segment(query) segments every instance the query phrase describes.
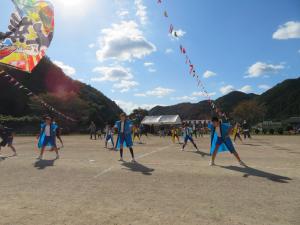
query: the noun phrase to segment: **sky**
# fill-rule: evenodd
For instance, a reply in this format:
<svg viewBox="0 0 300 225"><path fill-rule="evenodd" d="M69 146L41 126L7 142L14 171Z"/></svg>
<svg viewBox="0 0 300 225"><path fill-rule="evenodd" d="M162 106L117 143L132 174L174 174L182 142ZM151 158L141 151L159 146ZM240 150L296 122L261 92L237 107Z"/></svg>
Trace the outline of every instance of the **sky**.
<svg viewBox="0 0 300 225"><path fill-rule="evenodd" d="M55 35L47 55L71 77L91 85L113 100L127 112L139 107L148 109L158 105L171 105L183 102L198 102L207 98L198 86L196 81L189 73L189 68L186 64L185 56L180 53L180 44L184 47L209 95L215 99L234 90L238 90L248 93L262 93L285 79L300 77L300 0L294 0L184 0L162 0L161 5L155 0L49 0L53 3L55 10ZM0 0L0 31L6 31L10 15L14 8L11 0ZM170 35L169 29L171 23L178 36ZM168 18L163 16L166 10Z"/></svg>

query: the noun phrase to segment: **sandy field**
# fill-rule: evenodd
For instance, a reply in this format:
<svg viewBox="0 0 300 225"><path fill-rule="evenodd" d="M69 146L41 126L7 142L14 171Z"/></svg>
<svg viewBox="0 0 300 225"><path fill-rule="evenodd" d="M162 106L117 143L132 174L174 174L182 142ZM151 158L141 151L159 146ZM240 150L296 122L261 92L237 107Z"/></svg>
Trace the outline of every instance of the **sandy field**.
<svg viewBox="0 0 300 225"><path fill-rule="evenodd" d="M190 143L182 153L180 145L171 143L171 139L155 137L143 138L144 144L136 144L134 148L138 164L131 163L129 151L125 151L125 162L119 162L119 152L105 150L103 140L91 140L86 136L64 136L65 146L61 151L61 159L54 160L55 154L47 151L43 161L37 161L38 151L35 146L36 142L33 137L15 137L15 145L19 153L17 157L7 157L12 153L6 148L2 149L0 161L0 225L149 225L177 225L181 224L216 225L300 225L300 136L255 136L244 144L235 145L242 159L248 164L248 168L242 168L228 152L218 155L216 167L209 167L209 158L208 154L203 157L193 149ZM209 137L197 138L197 144L202 152L208 153L209 143Z"/></svg>

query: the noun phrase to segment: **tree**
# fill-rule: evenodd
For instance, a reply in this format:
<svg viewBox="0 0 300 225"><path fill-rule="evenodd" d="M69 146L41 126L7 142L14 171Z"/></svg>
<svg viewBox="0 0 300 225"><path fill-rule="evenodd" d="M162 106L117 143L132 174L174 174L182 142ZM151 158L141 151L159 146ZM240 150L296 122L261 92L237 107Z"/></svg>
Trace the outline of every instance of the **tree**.
<svg viewBox="0 0 300 225"><path fill-rule="evenodd" d="M248 122L253 124L263 120L264 117L266 112L266 109L264 105L260 105L254 100L250 100L252 101L245 101L241 103L235 107L232 114L233 118L237 121L247 120Z"/></svg>
<svg viewBox="0 0 300 225"><path fill-rule="evenodd" d="M142 119L146 116L148 116L148 111L146 109L138 108L139 109L134 109L132 113L128 116L132 119L138 124L141 123Z"/></svg>

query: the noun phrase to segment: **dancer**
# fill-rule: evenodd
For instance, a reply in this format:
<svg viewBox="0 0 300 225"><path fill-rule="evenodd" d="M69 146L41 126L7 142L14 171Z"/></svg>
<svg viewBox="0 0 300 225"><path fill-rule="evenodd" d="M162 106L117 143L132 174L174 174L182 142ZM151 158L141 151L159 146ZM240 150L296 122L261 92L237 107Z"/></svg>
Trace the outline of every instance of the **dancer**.
<svg viewBox="0 0 300 225"><path fill-rule="evenodd" d="M199 151L199 150L192 137L192 128L188 127L187 123L184 123L183 125L184 139L184 143L182 147L182 151L184 151L184 149L186 146L188 141L189 141L193 144L197 151Z"/></svg>
<svg viewBox="0 0 300 225"><path fill-rule="evenodd" d="M107 125L106 127L105 134L105 148L107 148L108 141L110 140L112 144L112 149L116 148L115 147L114 145L113 132L113 127L111 125Z"/></svg>
<svg viewBox="0 0 300 225"><path fill-rule="evenodd" d="M246 168L246 165L240 158L233 145L229 136L231 132L231 127L229 124L223 123L217 117L213 117L211 123L208 124L208 127L211 131L211 148L210 153L212 156L210 164L210 166L214 166L215 164L215 159L218 152L229 151L235 156L241 166L245 166Z"/></svg>
<svg viewBox="0 0 300 225"><path fill-rule="evenodd" d="M97 138L101 140L102 140L102 129L99 129L97 132Z"/></svg>
<svg viewBox="0 0 300 225"><path fill-rule="evenodd" d="M124 147L128 147L130 150L130 151L132 158L132 162L136 162L134 156L134 154L132 146L133 146L131 134L132 130L132 124L130 120L126 118L126 114L124 113L123 112L120 116L120 120L116 122L115 127L118 133L116 148L120 150L120 161L123 161L123 149Z"/></svg>
<svg viewBox="0 0 300 225"><path fill-rule="evenodd" d="M202 121L201 120L198 128L199 133L199 137L203 137L204 135L204 125Z"/></svg>
<svg viewBox="0 0 300 225"><path fill-rule="evenodd" d="M61 148L65 147L64 146L63 140L62 140L61 136L62 132L62 128L56 123L55 118L53 118L52 121L53 124L57 126L56 131L56 138L60 141L61 145L60 149Z"/></svg>
<svg viewBox="0 0 300 225"><path fill-rule="evenodd" d="M233 129L234 144L236 142L236 138L238 138L243 144L243 141L240 135L241 129L240 124L238 123L236 123Z"/></svg>
<svg viewBox="0 0 300 225"><path fill-rule="evenodd" d="M197 129L196 122L193 122L192 129L192 136L196 136L194 137L197 138Z"/></svg>
<svg viewBox="0 0 300 225"><path fill-rule="evenodd" d="M93 135L95 140L96 140L96 126L94 122L92 121L88 129L90 132L90 137L91 141L93 138Z"/></svg>
<svg viewBox="0 0 300 225"><path fill-rule="evenodd" d="M175 145L175 140L176 138L179 144L180 144L179 136L178 133L178 129L175 127L173 127L171 131L172 141Z"/></svg>
<svg viewBox="0 0 300 225"><path fill-rule="evenodd" d="M16 150L14 146L13 145L13 130L10 128L4 127L4 126L0 124L0 136L2 140L0 144L0 150L1 152L1 147L5 147L6 146L10 148L13 152L13 156L17 156Z"/></svg>
<svg viewBox="0 0 300 225"><path fill-rule="evenodd" d="M143 124L140 124L139 129L140 139L144 134L147 138L148 136L147 131Z"/></svg>
<svg viewBox="0 0 300 225"><path fill-rule="evenodd" d="M251 139L250 132L250 126L245 119L242 126L243 130L244 137L245 141L247 137L250 139Z"/></svg>
<svg viewBox="0 0 300 225"><path fill-rule="evenodd" d="M133 127L133 141L134 143L136 136L138 138L140 143L141 143L140 134L139 129L135 124Z"/></svg>
<svg viewBox="0 0 300 225"><path fill-rule="evenodd" d="M46 148L47 147L51 147L51 151L55 151L56 153L56 159L59 159L59 155L57 147L55 137L56 139L57 125L53 123L51 117L47 117L49 116L45 117L45 122L41 124L41 130L39 136L37 137L39 140L38 145L39 149L41 149L40 155L38 158L38 160L42 160L43 158L44 152Z"/></svg>

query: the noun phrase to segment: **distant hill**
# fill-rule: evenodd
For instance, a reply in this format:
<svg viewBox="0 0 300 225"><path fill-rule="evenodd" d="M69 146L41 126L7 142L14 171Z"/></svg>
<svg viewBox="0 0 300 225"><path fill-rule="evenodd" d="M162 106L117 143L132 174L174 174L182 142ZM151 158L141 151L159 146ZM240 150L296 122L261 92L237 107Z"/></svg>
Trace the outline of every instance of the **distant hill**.
<svg viewBox="0 0 300 225"><path fill-rule="evenodd" d="M285 119L294 116L300 116L300 78L295 79L289 79L282 82L278 84L264 93L260 95L252 94L247 94L238 91L234 91L215 100L216 105L229 115L233 112L234 108L242 102L254 100L259 104L264 106L266 109L266 114L265 119L272 120L276 120ZM198 103L183 103L171 106L157 106L153 108L149 111L149 115L163 115L178 114L184 119L207 119L211 117L212 113L209 106L207 101L202 101Z"/></svg>
<svg viewBox="0 0 300 225"><path fill-rule="evenodd" d="M153 108L149 111L149 115L180 115L181 118L188 119L208 118L211 113L211 112L208 101L202 101L198 103L183 103L171 106L157 106Z"/></svg>
<svg viewBox="0 0 300 225"><path fill-rule="evenodd" d="M295 79L288 79L278 84L261 95L257 99L258 102L265 105L267 109L266 118L284 119L288 117L296 116L300 116L300 77Z"/></svg>
<svg viewBox="0 0 300 225"><path fill-rule="evenodd" d="M117 119L122 110L117 104L108 98L99 91L86 84L76 81L65 75L61 69L51 62L50 58L44 57L31 74L27 74L20 71L2 67L0 64L0 69L5 69L11 75L39 96L45 101L63 113L77 120L76 123L85 127L91 120L95 121L98 126L103 126L106 121L111 122ZM52 113L48 111L33 99L28 97L21 91L9 84L7 79L0 77L0 115L9 115L14 117L35 116L41 117L43 115Z"/></svg>
<svg viewBox="0 0 300 225"><path fill-rule="evenodd" d="M233 111L234 107L235 107L240 103L244 101L252 100L258 96L259 95L253 94L247 94L242 92L236 91L234 91L230 93L219 98L215 101L218 106L219 107L225 112L229 113Z"/></svg>

